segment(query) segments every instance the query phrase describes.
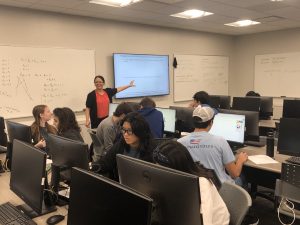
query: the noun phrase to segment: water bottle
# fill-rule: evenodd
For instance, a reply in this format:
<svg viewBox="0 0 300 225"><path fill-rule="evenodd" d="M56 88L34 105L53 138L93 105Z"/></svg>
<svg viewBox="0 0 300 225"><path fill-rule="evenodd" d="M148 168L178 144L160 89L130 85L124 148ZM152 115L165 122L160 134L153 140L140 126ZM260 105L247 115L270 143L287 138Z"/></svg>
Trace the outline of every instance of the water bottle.
<svg viewBox="0 0 300 225"><path fill-rule="evenodd" d="M267 133L267 137L266 146L267 144L266 151L266 155L273 158L274 156L274 134L273 132L269 132Z"/></svg>

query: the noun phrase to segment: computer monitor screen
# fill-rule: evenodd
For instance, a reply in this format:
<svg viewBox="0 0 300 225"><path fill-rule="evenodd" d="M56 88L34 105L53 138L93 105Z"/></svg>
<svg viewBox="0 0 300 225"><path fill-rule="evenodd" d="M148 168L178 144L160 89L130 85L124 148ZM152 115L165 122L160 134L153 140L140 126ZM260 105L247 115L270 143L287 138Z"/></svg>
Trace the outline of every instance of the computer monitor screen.
<svg viewBox="0 0 300 225"><path fill-rule="evenodd" d="M235 110L255 111L259 112L261 102L260 98L256 98L242 97L233 97L232 109Z"/></svg>
<svg viewBox="0 0 300 225"><path fill-rule="evenodd" d="M102 176L81 169L73 168L72 171L72 178L70 196L70 201L68 213L68 225L93 225L97 224L110 225L150 225L151 219L152 199L140 194L133 190Z"/></svg>
<svg viewBox="0 0 300 225"><path fill-rule="evenodd" d="M153 199L155 207L152 217L152 222L156 222L159 224L164 224L181 225L185 224L192 225L202 225L202 218L200 212L199 176L197 176L185 173L158 165L139 160L134 158L122 155L117 155L117 161L120 183L130 187L137 191L146 195Z"/></svg>
<svg viewBox="0 0 300 225"><path fill-rule="evenodd" d="M156 109L162 112L164 120L164 131L166 132L175 133L175 129L176 115L176 110L172 109L165 108L161 108L157 107Z"/></svg>
<svg viewBox="0 0 300 225"><path fill-rule="evenodd" d="M300 118L300 100L291 100L285 99L283 102L283 112L282 117L287 118Z"/></svg>
<svg viewBox="0 0 300 225"><path fill-rule="evenodd" d="M136 86L125 90L116 94L116 98L126 98L137 97L150 96L165 95L169 94L169 55L160 55L138 54L128 54L116 53L113 54L114 64L114 73L115 87L119 87L129 83L133 79L135 82Z"/></svg>
<svg viewBox="0 0 300 225"><path fill-rule="evenodd" d="M88 169L88 165L89 161L88 156L88 145L84 143L59 136L51 134L49 134L48 144L49 146L49 151L52 159L53 165L63 168L63 172L61 174L65 179L70 180L70 169L73 167L78 167L84 169Z"/></svg>
<svg viewBox="0 0 300 225"><path fill-rule="evenodd" d="M212 127L209 133L219 136L223 137L225 140L238 143L244 143L245 123L245 115L227 114L221 113L217 113L219 114L215 115Z"/></svg>
<svg viewBox="0 0 300 225"><path fill-rule="evenodd" d="M210 96L209 103L209 105L213 108L217 109L220 108L220 97L218 96Z"/></svg>
<svg viewBox="0 0 300 225"><path fill-rule="evenodd" d="M116 109L119 104L120 103L110 103L109 106L109 116L112 116Z"/></svg>
<svg viewBox="0 0 300 225"><path fill-rule="evenodd" d="M13 158L12 163L10 179L10 186L11 190L19 196L26 204L21 206L22 210L31 217L35 217L50 211L43 203L43 195L46 175L45 171L47 154L45 152L38 149L27 143L15 139L13 143L13 150L12 154ZM30 212L30 210L34 210Z"/></svg>
<svg viewBox="0 0 300 225"><path fill-rule="evenodd" d="M220 112L223 113L230 114L245 115L245 137L245 141L259 141L259 113L257 112L252 111L236 110L220 109Z"/></svg>
<svg viewBox="0 0 300 225"><path fill-rule="evenodd" d="M181 132L192 132L194 129L193 118L192 116L194 108L189 107L171 106L170 105L170 109L175 109L176 111L176 130L180 131Z"/></svg>
<svg viewBox="0 0 300 225"><path fill-rule="evenodd" d="M278 144L277 149L279 153L287 155L300 156L300 118L281 118L280 121L279 127Z"/></svg>
<svg viewBox="0 0 300 225"><path fill-rule="evenodd" d="M226 95L211 95L209 96L210 100L208 101L210 101L209 105L214 108L226 109L230 109L230 96Z"/></svg>
<svg viewBox="0 0 300 225"><path fill-rule="evenodd" d="M260 106L259 115L260 119L269 119L272 115L273 117L273 97L260 96L260 97L251 96L247 96L247 98L256 98L260 99Z"/></svg>
<svg viewBox="0 0 300 225"><path fill-rule="evenodd" d="M31 130L30 126L29 126L19 123L7 120L6 123L7 130L10 142L13 143L13 140L16 139L29 143L33 142L32 141Z"/></svg>

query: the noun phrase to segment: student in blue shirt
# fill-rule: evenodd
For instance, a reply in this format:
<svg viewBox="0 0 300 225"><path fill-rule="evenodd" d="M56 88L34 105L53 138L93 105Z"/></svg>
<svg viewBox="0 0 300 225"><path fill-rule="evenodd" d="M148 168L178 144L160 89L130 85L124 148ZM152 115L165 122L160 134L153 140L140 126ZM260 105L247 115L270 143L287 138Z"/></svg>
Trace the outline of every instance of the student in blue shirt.
<svg viewBox="0 0 300 225"><path fill-rule="evenodd" d="M149 125L153 136L155 138L163 138L164 124L163 114L155 108L156 106L155 102L150 98L148 97L146 97L142 99L140 103L141 109L137 111L145 118Z"/></svg>

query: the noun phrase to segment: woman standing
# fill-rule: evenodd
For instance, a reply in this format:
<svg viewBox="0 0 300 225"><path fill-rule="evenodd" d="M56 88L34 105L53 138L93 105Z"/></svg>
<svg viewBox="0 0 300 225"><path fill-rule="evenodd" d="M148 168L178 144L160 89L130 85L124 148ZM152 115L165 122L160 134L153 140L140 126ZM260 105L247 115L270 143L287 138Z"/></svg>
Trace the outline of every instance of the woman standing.
<svg viewBox="0 0 300 225"><path fill-rule="evenodd" d="M94 78L94 82L96 89L91 92L87 95L86 106L85 114L86 116L86 124L85 122L86 127L97 128L101 121L107 117L109 112L109 105L112 101L112 97L117 93L134 86L134 81L131 81L129 85L121 86L123 87L113 88L103 88L105 81L104 77L98 75Z"/></svg>
<svg viewBox="0 0 300 225"><path fill-rule="evenodd" d="M43 149L47 152L46 146L46 142L48 138L48 133L56 134L57 132L54 126L48 124L48 121L52 119L52 114L48 106L44 105L38 105L33 108L33 109L32 113L34 118L34 121L31 126L31 131L33 140L33 144L37 147Z"/></svg>

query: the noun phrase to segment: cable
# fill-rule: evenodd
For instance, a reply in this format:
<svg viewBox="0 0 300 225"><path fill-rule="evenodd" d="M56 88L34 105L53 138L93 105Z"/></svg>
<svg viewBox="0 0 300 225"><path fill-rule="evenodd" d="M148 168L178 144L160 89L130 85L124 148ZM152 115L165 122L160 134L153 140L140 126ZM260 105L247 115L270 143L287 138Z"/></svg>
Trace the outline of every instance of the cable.
<svg viewBox="0 0 300 225"><path fill-rule="evenodd" d="M293 225L295 221L295 216L296 218L295 214L293 201L292 203L290 200L286 198L282 198L279 205L277 209L278 218L281 224L284 225ZM282 203L291 211L293 215L293 219L291 223L287 224L286 224L283 222L282 221L280 217L280 209L282 205ZM291 206L288 205L290 204Z"/></svg>

